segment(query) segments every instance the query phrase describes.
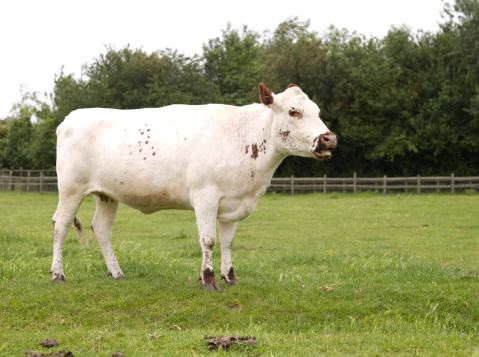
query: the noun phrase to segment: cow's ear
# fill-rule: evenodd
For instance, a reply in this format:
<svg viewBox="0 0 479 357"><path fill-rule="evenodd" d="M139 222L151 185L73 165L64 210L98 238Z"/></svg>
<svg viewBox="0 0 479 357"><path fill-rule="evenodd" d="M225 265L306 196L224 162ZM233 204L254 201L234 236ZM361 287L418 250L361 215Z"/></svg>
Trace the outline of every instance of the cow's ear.
<svg viewBox="0 0 479 357"><path fill-rule="evenodd" d="M274 101L274 96L272 92L262 83L259 83L259 87L258 85L259 91L260 99L263 104L269 106L267 105L271 105Z"/></svg>
<svg viewBox="0 0 479 357"><path fill-rule="evenodd" d="M302 90L300 86L295 84L290 84L288 87L288 89L292 87L297 87L301 90Z"/></svg>

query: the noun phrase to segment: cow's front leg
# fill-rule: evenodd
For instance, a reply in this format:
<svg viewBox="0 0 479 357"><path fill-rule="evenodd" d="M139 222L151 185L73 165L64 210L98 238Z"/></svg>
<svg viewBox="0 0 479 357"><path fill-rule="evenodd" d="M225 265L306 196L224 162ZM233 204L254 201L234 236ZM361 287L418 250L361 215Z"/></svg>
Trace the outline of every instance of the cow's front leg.
<svg viewBox="0 0 479 357"><path fill-rule="evenodd" d="M196 208L195 212L197 220L198 231L198 235L202 250L203 256L202 268L201 269L200 278L202 282L201 287L204 290L211 291L222 292L214 276L212 261L212 255L216 240L216 226L217 206L213 205L208 207L203 204L201 208Z"/></svg>
<svg viewBox="0 0 479 357"><path fill-rule="evenodd" d="M225 280L226 284L231 285L235 285L239 282L235 276L232 264L231 253L231 249L233 244L237 222L225 222L219 221L218 225L219 227L219 238L221 246L221 279Z"/></svg>

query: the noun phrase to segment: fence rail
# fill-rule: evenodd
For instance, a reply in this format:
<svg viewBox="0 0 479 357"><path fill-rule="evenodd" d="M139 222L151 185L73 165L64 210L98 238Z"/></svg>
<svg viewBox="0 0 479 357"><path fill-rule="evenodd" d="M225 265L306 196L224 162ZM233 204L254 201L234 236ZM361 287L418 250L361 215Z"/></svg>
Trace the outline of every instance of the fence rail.
<svg viewBox="0 0 479 357"><path fill-rule="evenodd" d="M29 192L52 193L57 193L58 191L56 170L0 170L0 191L20 191Z"/></svg>
<svg viewBox="0 0 479 357"><path fill-rule="evenodd" d="M361 191L376 191L384 193L413 192L419 194L422 192L448 192L452 194L470 189L479 190L479 176L469 177L458 177L453 174L449 176L445 176L423 177L419 175L410 177L389 177L385 176L377 178L361 178L354 174L353 177L345 178L331 178L326 176L311 178L273 178L267 191L272 191L286 193L293 195L297 192L320 192L324 193L333 192L351 192L355 193Z"/></svg>
<svg viewBox="0 0 479 357"><path fill-rule="evenodd" d="M425 177L420 176L404 177L389 177L385 176L377 178L361 178L355 174L351 178L331 178L326 176L309 178L297 178L293 176L289 178L273 178L268 188L268 192L279 192L293 195L298 192L344 192L375 191L386 193L410 192L419 194L423 192L448 192L452 194L470 189L479 190L479 176L467 177L458 177L453 174L449 176ZM0 170L0 191L16 191L50 193L58 193L56 170Z"/></svg>

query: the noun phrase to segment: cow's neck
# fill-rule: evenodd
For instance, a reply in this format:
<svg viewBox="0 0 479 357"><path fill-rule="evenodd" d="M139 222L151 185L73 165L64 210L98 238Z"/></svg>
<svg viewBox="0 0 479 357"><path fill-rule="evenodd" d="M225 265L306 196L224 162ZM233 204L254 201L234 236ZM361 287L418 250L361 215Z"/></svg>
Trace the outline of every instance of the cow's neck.
<svg viewBox="0 0 479 357"><path fill-rule="evenodd" d="M248 106L242 108L244 112L239 121L247 124L242 126L243 130L240 130L240 137L243 153L251 163L251 165L254 169L253 175L256 175L257 179L269 183L275 171L287 155L281 152L277 149L276 142L277 138L273 130L273 111L264 106L259 104Z"/></svg>

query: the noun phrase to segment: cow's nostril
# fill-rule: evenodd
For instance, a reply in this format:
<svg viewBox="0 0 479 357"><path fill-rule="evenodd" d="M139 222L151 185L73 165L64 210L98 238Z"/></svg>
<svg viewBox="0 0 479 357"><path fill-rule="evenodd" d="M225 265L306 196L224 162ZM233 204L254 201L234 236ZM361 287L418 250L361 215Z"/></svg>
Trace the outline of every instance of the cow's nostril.
<svg viewBox="0 0 479 357"><path fill-rule="evenodd" d="M330 140L331 139L327 136L324 136L323 139L325 142L329 142Z"/></svg>

